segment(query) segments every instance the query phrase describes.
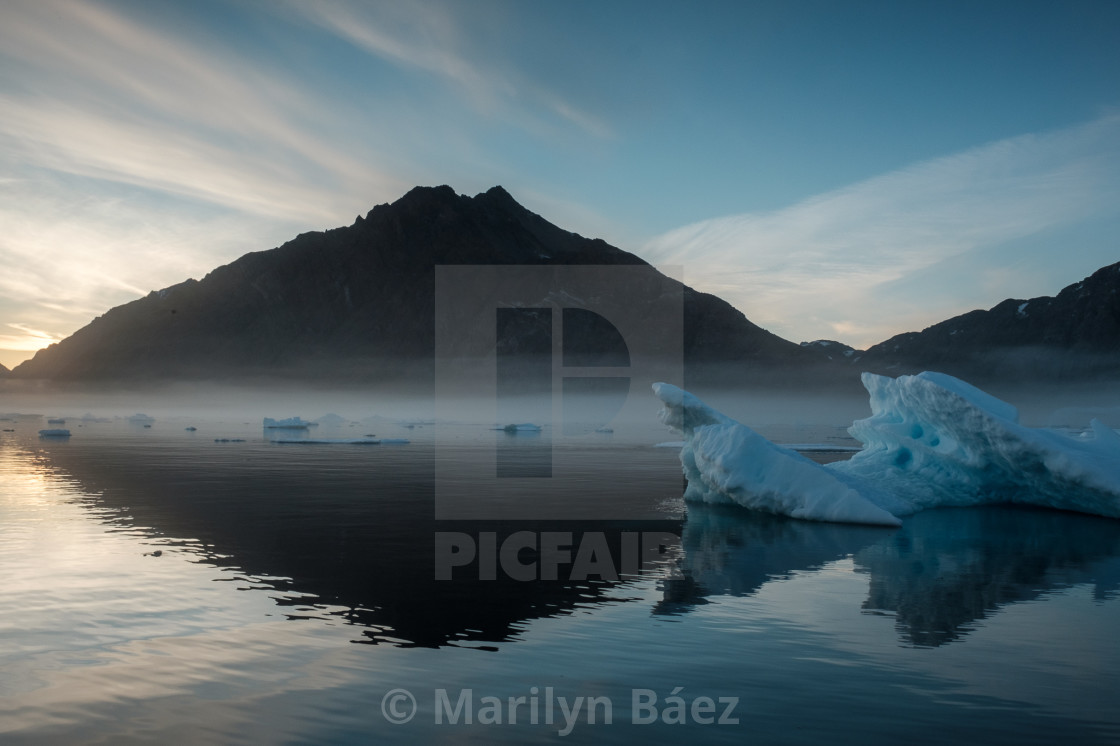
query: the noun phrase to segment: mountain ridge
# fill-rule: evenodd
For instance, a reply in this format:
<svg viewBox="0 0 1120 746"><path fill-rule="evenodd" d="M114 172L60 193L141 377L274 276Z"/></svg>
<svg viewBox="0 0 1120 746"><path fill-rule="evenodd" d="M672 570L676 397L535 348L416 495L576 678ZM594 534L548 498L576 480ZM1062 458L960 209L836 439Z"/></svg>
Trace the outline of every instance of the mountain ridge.
<svg viewBox="0 0 1120 746"><path fill-rule="evenodd" d="M1057 295L1022 299L1008 298L987 309L970 311L932 325L919 332L906 332L848 356L851 364L895 374L927 369L964 373L981 378L1024 376L1034 378L1091 377L1120 374L1120 262L1100 268L1089 276L1062 289Z"/></svg>
<svg viewBox="0 0 1120 746"><path fill-rule="evenodd" d="M403 377L430 382L434 344L434 273L437 265L555 265L650 266L638 256L602 241L566 231L523 207L501 185L469 198L446 186L413 188L393 203L379 204L347 226L303 233L277 247L248 253L198 279L188 279L109 310L70 336L8 371L0 366L0 378L74 380L199 379L254 376L338 380ZM973 380L1035 378L1040 380L1120 377L1120 266L1117 262L1050 297L1005 300L986 310L974 310L916 331L898 335L862 351L829 339L796 344L762 329L720 298L683 286L684 361L694 380L710 370L726 383L822 383L851 380L861 370L896 375L934 369Z"/></svg>
<svg viewBox="0 0 1120 746"><path fill-rule="evenodd" d="M38 353L13 371L13 377L64 380L90 380L265 375L352 378L423 374L433 351L434 270L436 265L649 265L640 258L599 239L589 239L556 226L521 206L500 185L473 197L457 194L448 186L414 188L392 204L379 204L348 226L304 233L274 249L252 252L215 269L200 280L189 279L110 310L70 336ZM816 358L799 347L757 326L723 300L684 286L685 364L755 365L757 369L812 366Z"/></svg>

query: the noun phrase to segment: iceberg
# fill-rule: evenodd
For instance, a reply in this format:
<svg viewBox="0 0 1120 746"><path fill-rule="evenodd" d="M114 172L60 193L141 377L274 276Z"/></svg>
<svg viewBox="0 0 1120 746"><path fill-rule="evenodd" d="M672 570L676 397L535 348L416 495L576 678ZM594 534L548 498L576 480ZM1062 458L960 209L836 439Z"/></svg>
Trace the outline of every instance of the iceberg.
<svg viewBox="0 0 1120 746"><path fill-rule="evenodd" d="M41 429L38 433L41 438L67 438L71 437L71 431L68 429Z"/></svg>
<svg viewBox="0 0 1120 746"><path fill-rule="evenodd" d="M516 423L494 428L496 430L503 431L510 434L523 433L538 433L542 431L542 426L531 423Z"/></svg>
<svg viewBox="0 0 1120 746"><path fill-rule="evenodd" d="M933 371L896 378L863 373L862 382L869 392L872 416L853 423L848 432L864 446L851 459L822 465L774 443L703 403L690 393L666 383L654 384L654 392L662 401L661 421L685 435L680 457L687 482L685 500L730 504L810 520L898 526L901 517L931 507L1007 503L1027 504L1120 518L1120 435L1095 419L1081 436L1020 425L1016 408L958 379Z"/></svg>
<svg viewBox="0 0 1120 746"><path fill-rule="evenodd" d="M330 444L361 445L404 444L409 444L410 440L398 438L319 438L315 439L309 438L274 438L270 442L278 444L332 445Z"/></svg>
<svg viewBox="0 0 1120 746"><path fill-rule="evenodd" d="M271 418L263 418L263 427L267 429L307 429L311 427L316 427L319 423L304 420L297 416L278 420Z"/></svg>

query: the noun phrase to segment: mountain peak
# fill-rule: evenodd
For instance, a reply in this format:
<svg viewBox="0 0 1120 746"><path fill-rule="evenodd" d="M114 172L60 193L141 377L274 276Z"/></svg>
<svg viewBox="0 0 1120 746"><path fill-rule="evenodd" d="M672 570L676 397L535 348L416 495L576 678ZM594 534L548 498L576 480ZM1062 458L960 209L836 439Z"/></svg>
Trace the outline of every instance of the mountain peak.
<svg viewBox="0 0 1120 746"><path fill-rule="evenodd" d="M482 197L486 197L495 202L500 201L518 204L509 192L500 185L492 187L484 193L477 196Z"/></svg>
<svg viewBox="0 0 1120 746"><path fill-rule="evenodd" d="M406 204L414 202L448 202L457 200L459 196L452 187L446 185L432 186L415 186L406 193L393 204Z"/></svg>
<svg viewBox="0 0 1120 746"><path fill-rule="evenodd" d="M581 238L523 207L500 185L473 197L457 194L450 186L416 187L391 204L380 204L351 226L303 234L275 249L250 253L194 282L186 282L113 309L62 342L40 352L13 371L14 377L65 379L189 378L259 374L322 378L326 376L382 377L430 369L434 343L436 267L443 265L645 265L640 258L598 239ZM684 289L685 360L700 362L787 362L805 357L800 348L755 326L723 300Z"/></svg>

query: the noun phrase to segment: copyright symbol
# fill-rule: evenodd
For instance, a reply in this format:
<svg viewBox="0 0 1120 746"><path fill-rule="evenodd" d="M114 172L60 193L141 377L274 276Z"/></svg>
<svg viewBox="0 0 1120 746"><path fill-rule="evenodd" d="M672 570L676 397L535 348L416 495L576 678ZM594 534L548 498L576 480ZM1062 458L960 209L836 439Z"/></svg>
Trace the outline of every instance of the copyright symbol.
<svg viewBox="0 0 1120 746"><path fill-rule="evenodd" d="M416 698L406 689L398 688L390 691L384 695L381 704L382 713L386 720L393 724L405 724L413 718L417 710Z"/></svg>

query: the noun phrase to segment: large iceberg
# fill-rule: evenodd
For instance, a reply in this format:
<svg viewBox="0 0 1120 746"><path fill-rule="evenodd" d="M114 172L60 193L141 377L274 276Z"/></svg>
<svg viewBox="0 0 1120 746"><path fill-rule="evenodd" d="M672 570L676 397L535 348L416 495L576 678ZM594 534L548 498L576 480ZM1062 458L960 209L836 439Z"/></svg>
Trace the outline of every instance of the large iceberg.
<svg viewBox="0 0 1120 746"><path fill-rule="evenodd" d="M654 384L654 391L664 404L661 420L686 436L680 455L687 481L685 499L713 503L729 503L803 519L898 526L901 517L929 507L1005 503L1023 503L1120 518L1120 435L1095 419L1081 436L1019 425L1017 409L948 374L928 372L896 379L865 373L862 380L870 395L872 417L854 422L849 431L864 447L849 460L822 465L771 442L745 426L712 409L691 394L667 383Z"/></svg>

